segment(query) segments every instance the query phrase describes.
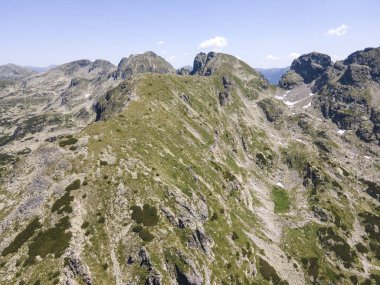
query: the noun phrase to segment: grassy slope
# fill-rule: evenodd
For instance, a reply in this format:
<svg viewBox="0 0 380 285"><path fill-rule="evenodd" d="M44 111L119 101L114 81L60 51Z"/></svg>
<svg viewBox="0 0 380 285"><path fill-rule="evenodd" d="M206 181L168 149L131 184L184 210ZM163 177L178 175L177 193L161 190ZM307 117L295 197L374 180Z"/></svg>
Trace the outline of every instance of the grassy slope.
<svg viewBox="0 0 380 285"><path fill-rule="evenodd" d="M179 260L176 252L180 251L198 264L198 268L208 267L212 273L209 281L219 284L223 281L227 284L254 282L267 285L257 260L264 254L244 233L251 232L265 239L264 230L246 202L247 193L244 185L253 180L267 186L269 194L273 186L270 176L285 154L276 153L265 131L245 120L248 112L235 89L232 102L223 108L219 106L217 94L223 88L219 77L181 77L173 75L144 74L134 79L136 99L131 101L124 111L108 120L91 124L77 138L88 139L86 151L72 149L75 156L71 173L85 178L86 184L72 193L74 200L71 204L74 210L73 219L79 211L81 221L86 222L86 226L73 230L72 246L83 247L83 260L88 266L93 280L100 284L115 284L115 273L120 269L122 283L133 279L138 284L144 284L148 270L137 263L127 265L127 257L142 245L147 248L154 268L162 273L162 283L166 285L172 277L163 268L164 263L177 265L185 270L188 266ZM318 240L317 231L319 226L312 222L302 227L285 229L282 244L282 249L300 263L306 258L318 257L318 274L325 280L347 282L350 273L333 267L334 256L327 255ZM214 241L213 256L208 257L199 249L190 249L187 245L188 236L194 228L179 229L172 226L159 209L162 204L179 216L178 204L170 193L174 191L182 196L188 204L196 204L201 198L207 201L208 217L204 223L197 222ZM350 205L347 198L333 194L331 170L315 153L303 153L303 148L290 145L285 152L290 157L296 157L293 167L302 175L307 161L321 168L330 179L323 192L312 193L313 189L308 189L310 207L314 204L333 210L348 230L352 229L352 213L344 210ZM138 233L131 230L136 225L131 216L131 206L148 204L157 209L159 217L158 225L143 227L155 237L151 242L142 241ZM55 282L51 275L63 266L63 259L58 260L49 255L33 267L32 274L27 274L28 268L19 269L23 278L30 283L38 279L47 284ZM297 205L289 205L287 195L274 193L274 202L280 216ZM259 152L273 161L257 165L255 158ZM248 192L254 207L261 205L251 188ZM308 276L315 274L315 266L306 265L303 269ZM370 208L364 201L356 205L359 212ZM185 94L189 96L190 104L180 98ZM58 214L53 213L49 220L57 221ZM345 230L334 226L341 236ZM241 142L242 135L246 143L246 151ZM252 278L253 268L260 272ZM21 260L26 260L26 249ZM348 184L348 177L341 180ZM234 187L238 181L241 187ZM352 190L347 186L347 193Z"/></svg>

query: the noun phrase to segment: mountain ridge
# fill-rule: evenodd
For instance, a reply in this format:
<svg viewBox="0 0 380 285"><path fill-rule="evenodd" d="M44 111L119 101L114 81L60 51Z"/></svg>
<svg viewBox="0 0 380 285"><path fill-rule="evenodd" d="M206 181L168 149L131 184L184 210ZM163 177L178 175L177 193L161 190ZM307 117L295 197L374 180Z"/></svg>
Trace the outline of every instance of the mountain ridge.
<svg viewBox="0 0 380 285"><path fill-rule="evenodd" d="M149 52L122 59L117 67L105 61L75 61L0 88L2 145L0 152L0 194L3 199L0 205L0 282L7 284L250 284L370 284L379 279L379 248L380 182L377 175L380 165L380 153L376 140L362 141L355 129L343 131L338 123L323 114L324 106L329 106L327 114L335 114L329 98L346 85L354 91L357 104L363 105L361 87L377 85L377 61L363 52L350 58L350 63L327 64L313 55L301 56L278 87L272 85L258 72L235 57L221 53L197 54L191 73L182 75L156 55ZM340 108L353 108L352 103L341 99ZM369 67L349 66L359 61Z"/></svg>

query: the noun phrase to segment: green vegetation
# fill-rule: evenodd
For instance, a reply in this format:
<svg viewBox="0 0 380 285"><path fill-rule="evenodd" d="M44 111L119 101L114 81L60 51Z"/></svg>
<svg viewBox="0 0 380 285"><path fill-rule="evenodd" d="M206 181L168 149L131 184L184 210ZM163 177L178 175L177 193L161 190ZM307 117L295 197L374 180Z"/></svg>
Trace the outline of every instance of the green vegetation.
<svg viewBox="0 0 380 285"><path fill-rule="evenodd" d="M75 190L79 189L80 187L80 179L76 179L76 180L71 183L71 184L66 187L65 191L69 192Z"/></svg>
<svg viewBox="0 0 380 285"><path fill-rule="evenodd" d="M132 219L136 221L137 223L141 223L145 226L154 226L158 224L159 218L157 213L157 209L153 206L151 206L148 204L144 204L143 209L140 208L142 207L136 206L131 207L132 213Z"/></svg>
<svg viewBox="0 0 380 285"><path fill-rule="evenodd" d="M78 141L78 139L74 138L69 138L65 140L59 142L59 146L62 147L68 146L69 145L73 145L77 143Z"/></svg>
<svg viewBox="0 0 380 285"><path fill-rule="evenodd" d="M65 194L58 199L53 205L51 210L52 212L56 212L59 214L61 214L65 212L67 213L71 213L73 211L71 206L70 205L72 200L73 202L74 198L74 197L70 195L70 192L65 192Z"/></svg>
<svg viewBox="0 0 380 285"><path fill-rule="evenodd" d="M346 268L350 267L355 260L356 256L355 251L351 251L351 248L347 242L343 238L336 234L334 230L330 227L323 227L319 229L317 233L322 244L325 248L335 253L337 257L341 259L343 263Z"/></svg>
<svg viewBox="0 0 380 285"><path fill-rule="evenodd" d="M52 212L56 212L59 214L61 214L65 212L67 213L71 213L72 211L71 203L74 199L75 198L71 195L71 191L76 190L80 188L80 181L81 180L77 179L67 186L65 190L65 194L58 199L57 199L53 205L51 210Z"/></svg>
<svg viewBox="0 0 380 285"><path fill-rule="evenodd" d="M286 190L281 188L282 187L274 186L273 185L272 192L272 198L275 206L274 208L274 212L277 213L283 213L289 211L290 207L290 200Z"/></svg>
<svg viewBox="0 0 380 285"><path fill-rule="evenodd" d="M32 242L29 246L28 254L29 256L27 260L25 261L24 266L29 265L35 263L36 256L40 256L42 258L46 257L49 254L53 254L57 258L61 256L64 252L68 246L72 235L71 232L67 232L71 225L67 216L58 221L58 222L55 226L39 233L32 241Z"/></svg>
<svg viewBox="0 0 380 285"><path fill-rule="evenodd" d="M232 233L231 239L232 237L232 240L236 240L240 238L239 237L238 235L234 230Z"/></svg>
<svg viewBox="0 0 380 285"><path fill-rule="evenodd" d="M11 155L4 153L0 153L0 166L4 166L7 165L7 164L15 161L15 157L12 155Z"/></svg>
<svg viewBox="0 0 380 285"><path fill-rule="evenodd" d="M211 163L215 170L222 173L223 177L226 181L228 181L232 182L236 180L235 174L234 176L230 171L229 171L223 168L221 165L214 161L211 161Z"/></svg>
<svg viewBox="0 0 380 285"><path fill-rule="evenodd" d="M319 273L319 267L318 258L316 257L303 257L301 260L302 263L305 270L307 271L308 275L312 277L314 282L315 281L316 281L318 277Z"/></svg>
<svg viewBox="0 0 380 285"><path fill-rule="evenodd" d="M38 218L34 218L27 226L23 231L21 231L9 245L9 246L4 249L1 256L5 256L11 253L14 253L18 251L24 243L28 241L41 226L41 225Z"/></svg>
<svg viewBox="0 0 380 285"><path fill-rule="evenodd" d="M301 174L304 170L309 160L309 156L305 151L305 145L299 142L293 142L286 148L282 149L282 156L284 161L290 168L295 169Z"/></svg>
<svg viewBox="0 0 380 285"><path fill-rule="evenodd" d="M379 201L380 201L380 185L374 182L366 180L362 180L363 183L366 184L367 188L366 190L367 194L376 199Z"/></svg>
<svg viewBox="0 0 380 285"><path fill-rule="evenodd" d="M138 233L142 231L143 227L140 225L135 225L132 229L133 232Z"/></svg>
<svg viewBox="0 0 380 285"><path fill-rule="evenodd" d="M139 237L144 241L149 242L153 240L154 238L154 237L147 228L143 228L139 233Z"/></svg>
<svg viewBox="0 0 380 285"><path fill-rule="evenodd" d="M288 284L288 282L286 281L281 280L276 271L269 263L262 258L260 256L259 261L259 271L263 278L268 281L272 281L273 284L284 285Z"/></svg>
<svg viewBox="0 0 380 285"><path fill-rule="evenodd" d="M368 253L368 248L364 245L361 243L359 243L355 245L356 248L358 252L363 254Z"/></svg>
<svg viewBox="0 0 380 285"><path fill-rule="evenodd" d="M306 274L309 275L312 280L323 284L328 283L337 284L337 276L336 269L339 273L339 268L335 268L326 258L326 254L319 245L319 239L318 232L320 228L318 224L313 223L305 226L305 227L298 229L287 229L284 235L283 244L289 254L301 262ZM316 277L318 280L315 281Z"/></svg>
<svg viewBox="0 0 380 285"><path fill-rule="evenodd" d="M258 105L264 112L268 121L271 122L278 122L281 118L283 114L283 110L280 106L284 105L281 101L271 98L266 98L258 102Z"/></svg>

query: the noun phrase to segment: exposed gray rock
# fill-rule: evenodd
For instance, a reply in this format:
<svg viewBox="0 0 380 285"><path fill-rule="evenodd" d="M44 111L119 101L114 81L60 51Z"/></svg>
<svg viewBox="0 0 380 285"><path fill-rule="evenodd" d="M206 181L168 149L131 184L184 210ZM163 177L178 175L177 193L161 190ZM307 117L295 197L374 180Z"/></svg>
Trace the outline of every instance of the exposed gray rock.
<svg viewBox="0 0 380 285"><path fill-rule="evenodd" d="M292 89L303 84L303 78L293 70L290 70L282 76L279 82L279 86L287 90Z"/></svg>
<svg viewBox="0 0 380 285"><path fill-rule="evenodd" d="M192 70L192 66L185 66L183 67L182 67L176 70L176 73L180 75L190 75L190 74Z"/></svg>
<svg viewBox="0 0 380 285"><path fill-rule="evenodd" d="M163 205L160 205L160 208L161 210L164 214L168 220L172 225L177 227L178 225L178 221L174 213L168 208Z"/></svg>
<svg viewBox="0 0 380 285"><path fill-rule="evenodd" d="M219 100L220 106L222 107L229 103L230 101L231 96L229 92L227 91L222 91L224 92L219 92L218 98Z"/></svg>
<svg viewBox="0 0 380 285"><path fill-rule="evenodd" d="M183 101L190 105L191 105L191 103L190 98L188 94L182 94L180 97Z"/></svg>
<svg viewBox="0 0 380 285"><path fill-rule="evenodd" d="M146 267L150 270L152 269L152 265L151 263L149 254L145 248L145 247L142 246L139 251L140 266L142 266Z"/></svg>
<svg viewBox="0 0 380 285"><path fill-rule="evenodd" d="M69 260L68 265L74 276L78 276L82 278L83 282L87 285L92 285L93 283L89 274L87 267L84 265L83 264L78 257L71 256Z"/></svg>
<svg viewBox="0 0 380 285"><path fill-rule="evenodd" d="M162 284L161 281L162 278L160 273L158 271L154 270L153 270L149 272L149 276L147 278L145 282L145 285L160 285Z"/></svg>
<svg viewBox="0 0 380 285"><path fill-rule="evenodd" d="M215 66L211 63L213 58L214 58L219 54L214 52L210 52L206 55L205 53L201 52L195 57L193 65L193 69L190 74L192 75L196 75L209 76L215 73Z"/></svg>
<svg viewBox="0 0 380 285"><path fill-rule="evenodd" d="M312 53L304 55L293 61L290 69L282 78L279 85L284 88L290 89L302 84L311 84L312 91L318 94L313 104L320 107L322 114L337 124L340 129L349 130L354 130L359 138L366 142L372 142L376 141L380 144L379 121L378 115L380 112L380 106L377 98L380 93L380 48L369 48L362 51L357 51L350 55L343 61L338 61L334 64L332 64L330 57L319 53Z"/></svg>
<svg viewBox="0 0 380 285"><path fill-rule="evenodd" d="M314 80L321 76L322 73L332 66L332 62L330 56L315 52L303 55L293 61L291 65L290 69L294 71L302 77L305 83L310 83Z"/></svg>
<svg viewBox="0 0 380 285"><path fill-rule="evenodd" d="M32 69L26 67L20 66L13 64L8 64L4 65L0 65L0 81L7 80L17 80L36 74Z"/></svg>
<svg viewBox="0 0 380 285"><path fill-rule="evenodd" d="M197 248L202 249L202 250L206 255L211 256L212 250L211 252L211 247L212 241L204 232L201 228L196 228L190 235L188 240L188 244L190 248Z"/></svg>
<svg viewBox="0 0 380 285"><path fill-rule="evenodd" d="M176 265L175 264L176 277L178 284L183 285L199 285L203 284L203 276L198 270L193 260L190 259L186 257L182 254L178 255L182 261L186 264L186 268L181 268Z"/></svg>
<svg viewBox="0 0 380 285"><path fill-rule="evenodd" d="M331 215L324 209L318 206L313 206L312 209L313 212L315 217L319 219L319 220L323 222L327 222L331 220Z"/></svg>
<svg viewBox="0 0 380 285"><path fill-rule="evenodd" d="M127 58L123 58L120 62L118 66L117 70L113 75L114 80L119 78L124 79L129 78L137 74L149 72L162 74L167 73L175 73L175 69L166 61L161 57L150 51L149 51L142 54L132 55Z"/></svg>
<svg viewBox="0 0 380 285"><path fill-rule="evenodd" d="M284 112L283 108L281 107L282 103L279 101L272 98L265 98L257 103L258 105L264 112L268 121L271 122L275 122L279 121L282 116Z"/></svg>

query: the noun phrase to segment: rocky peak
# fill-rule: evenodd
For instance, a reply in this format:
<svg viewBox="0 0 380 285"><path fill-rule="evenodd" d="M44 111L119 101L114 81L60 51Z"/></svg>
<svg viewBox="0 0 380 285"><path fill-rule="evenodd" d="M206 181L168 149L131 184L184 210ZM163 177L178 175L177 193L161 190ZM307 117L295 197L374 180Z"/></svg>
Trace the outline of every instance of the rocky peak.
<svg viewBox="0 0 380 285"><path fill-rule="evenodd" d="M13 64L7 64L5 65L1 65L0 68L0 80L11 80L24 78L31 75L35 74L35 72L29 68Z"/></svg>
<svg viewBox="0 0 380 285"><path fill-rule="evenodd" d="M190 75L190 74L192 70L192 66L184 66L182 67L178 69L177 69L176 73L180 75Z"/></svg>
<svg viewBox="0 0 380 285"><path fill-rule="evenodd" d="M113 75L113 79L124 79L129 78L134 75L137 74L149 72L162 74L165 73L175 73L175 69L163 58L151 51L149 51L142 54L132 55L127 58L123 58L118 65L117 70Z"/></svg>
<svg viewBox="0 0 380 285"><path fill-rule="evenodd" d="M55 70L57 69L63 71L68 74L72 74L84 67L90 66L93 63L89 60L85 59L81 60L79 60L70 62L65 64L60 65L53 69L51 70Z"/></svg>
<svg viewBox="0 0 380 285"><path fill-rule="evenodd" d="M192 75L210 75L213 73L213 69L211 68L207 68L207 67L212 59L218 55L218 53L213 52L209 52L206 56L206 54L202 52L198 54L197 54L194 60L193 66L193 70L191 72Z"/></svg>
<svg viewBox="0 0 380 285"><path fill-rule="evenodd" d="M330 56L321 53L315 52L311 52L313 53L305 54L294 60L291 65L290 70L294 71L297 74L302 78L304 83L308 84L319 77L325 71L333 64L331 60ZM286 79L287 74L283 75ZM280 81L284 83L284 80Z"/></svg>
<svg viewBox="0 0 380 285"><path fill-rule="evenodd" d="M370 69L370 73L373 78L374 79L378 81L379 81L380 73L380 47L378 48L367 48L362 51L357 51L348 56L346 60L344 60L344 64L347 65L354 64L368 66Z"/></svg>
<svg viewBox="0 0 380 285"><path fill-rule="evenodd" d="M91 68L92 69L100 68L104 69L106 68L110 69L115 67L112 63L106 60L98 59L96 59Z"/></svg>

